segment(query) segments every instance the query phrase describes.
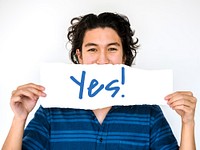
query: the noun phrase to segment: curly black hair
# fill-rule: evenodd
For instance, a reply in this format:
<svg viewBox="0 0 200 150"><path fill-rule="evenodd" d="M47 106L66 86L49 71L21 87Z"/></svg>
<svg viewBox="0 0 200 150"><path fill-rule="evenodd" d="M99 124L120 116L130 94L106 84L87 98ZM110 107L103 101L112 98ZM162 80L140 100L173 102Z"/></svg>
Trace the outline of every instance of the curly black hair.
<svg viewBox="0 0 200 150"><path fill-rule="evenodd" d="M77 64L79 63L76 55L76 51L78 48L81 52L82 50L82 45L84 36L86 31L100 27L101 28L109 27L116 31L120 38L121 38L123 50L123 59L125 59L125 65L131 66L135 57L136 57L137 51L138 46L139 48L138 42L138 38L134 38L137 39L134 41L133 37L135 32L130 28L130 24L128 19L126 16L117 14L118 13L116 13L105 12L98 15L92 14L88 14L84 16L76 17L71 20L71 25L68 29L68 33L67 36L69 41L72 45L72 48L70 52L70 57L73 63Z"/></svg>

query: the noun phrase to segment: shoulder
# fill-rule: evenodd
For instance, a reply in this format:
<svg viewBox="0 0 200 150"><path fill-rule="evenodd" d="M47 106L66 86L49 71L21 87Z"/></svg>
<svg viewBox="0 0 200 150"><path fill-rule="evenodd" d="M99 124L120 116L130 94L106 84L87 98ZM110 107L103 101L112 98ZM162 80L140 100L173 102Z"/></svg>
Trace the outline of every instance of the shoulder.
<svg viewBox="0 0 200 150"><path fill-rule="evenodd" d="M162 111L160 107L161 106L155 105L134 105L132 106L131 107L132 111L134 111L136 113L142 113L146 114L146 113L154 115L155 114L162 113Z"/></svg>
<svg viewBox="0 0 200 150"><path fill-rule="evenodd" d="M82 109L64 108L59 108L55 107L49 108L45 108L41 106L40 106L36 113L36 114L45 116L48 121L51 121L52 119L59 118L64 118L66 119L78 116L81 117L79 116L89 115L89 112L91 111L87 111Z"/></svg>
<svg viewBox="0 0 200 150"><path fill-rule="evenodd" d="M149 114L149 116L153 119L157 118L155 119L160 119L165 118L163 113L162 110L159 105L136 105L132 107L137 111L141 113L148 114Z"/></svg>
<svg viewBox="0 0 200 150"><path fill-rule="evenodd" d="M124 115L128 116L132 116L143 117L151 119L155 118L159 115L163 117L163 114L161 108L157 105L133 105L129 106L121 106L115 107L111 110L116 114Z"/></svg>
<svg viewBox="0 0 200 150"><path fill-rule="evenodd" d="M37 111L35 112L39 114L44 114L49 115L59 113L64 113L75 112L76 110L75 109L65 108L56 108L58 107L44 108L44 107L40 105Z"/></svg>

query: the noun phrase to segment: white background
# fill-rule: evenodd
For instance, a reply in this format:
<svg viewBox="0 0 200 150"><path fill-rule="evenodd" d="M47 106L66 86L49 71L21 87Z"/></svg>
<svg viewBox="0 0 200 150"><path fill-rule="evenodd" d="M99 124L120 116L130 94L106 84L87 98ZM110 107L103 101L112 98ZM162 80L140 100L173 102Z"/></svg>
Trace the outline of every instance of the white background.
<svg viewBox="0 0 200 150"><path fill-rule="evenodd" d="M141 46L136 61L135 67L147 69L173 69L174 73L174 90L191 90L198 99L200 98L200 46L199 42L200 38L200 1L196 0L115 0L102 0L98 1L90 0L16 0L0 0L0 147L1 147L10 127L13 115L9 105L11 93L18 85L24 84L30 82L39 83L39 66L41 62L61 62L70 63L68 55L69 51L65 46L67 39L67 30L71 18L76 16L83 15L87 13L99 13L105 11L118 12L128 16L132 25L135 30ZM181 128L180 117L168 107L162 107L163 111L167 118L178 141L180 140L180 132ZM198 102L196 110L196 139L197 149L200 149L200 142L198 138L200 137L200 121L199 117L200 111L200 105ZM28 120L29 121L33 115L35 108Z"/></svg>

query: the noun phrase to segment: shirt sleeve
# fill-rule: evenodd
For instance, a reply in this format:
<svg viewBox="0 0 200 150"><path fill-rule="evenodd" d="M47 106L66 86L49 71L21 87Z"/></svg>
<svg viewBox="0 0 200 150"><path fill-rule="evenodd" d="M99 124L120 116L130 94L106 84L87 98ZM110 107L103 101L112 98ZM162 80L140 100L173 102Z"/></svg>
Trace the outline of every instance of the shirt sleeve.
<svg viewBox="0 0 200 150"><path fill-rule="evenodd" d="M30 121L26 128L24 132L22 144L22 149L24 150L41 149L43 150L48 149L49 143L49 134L50 128L48 120L48 114L47 110L40 106L36 112L33 119Z"/></svg>
<svg viewBox="0 0 200 150"><path fill-rule="evenodd" d="M152 106L151 115L151 119L150 123L151 129L150 133L151 137L150 136L151 144L151 149L156 150L177 150L179 149L177 141L173 134L171 129L165 117L164 116L162 111L160 107L155 105L156 106Z"/></svg>

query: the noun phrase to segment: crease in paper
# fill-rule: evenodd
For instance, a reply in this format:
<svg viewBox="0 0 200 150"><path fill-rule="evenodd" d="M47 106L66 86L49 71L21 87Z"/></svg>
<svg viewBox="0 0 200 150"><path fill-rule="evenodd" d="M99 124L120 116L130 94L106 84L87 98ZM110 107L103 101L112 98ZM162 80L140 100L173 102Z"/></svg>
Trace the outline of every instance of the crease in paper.
<svg viewBox="0 0 200 150"><path fill-rule="evenodd" d="M136 105L147 104L166 105L166 101L164 99L165 96L169 94L173 91L173 74L172 70L167 69L159 70L146 70L142 69L134 68L124 65L110 65L112 64L104 65L99 65L95 64L89 65L74 64L54 63L42 63L40 70L40 78L41 82L40 84L44 86L47 97L43 98L40 98L40 102L43 107L53 107L70 108L91 109L91 110L110 106L119 105Z"/></svg>

